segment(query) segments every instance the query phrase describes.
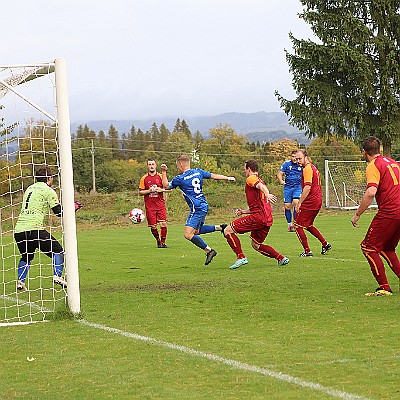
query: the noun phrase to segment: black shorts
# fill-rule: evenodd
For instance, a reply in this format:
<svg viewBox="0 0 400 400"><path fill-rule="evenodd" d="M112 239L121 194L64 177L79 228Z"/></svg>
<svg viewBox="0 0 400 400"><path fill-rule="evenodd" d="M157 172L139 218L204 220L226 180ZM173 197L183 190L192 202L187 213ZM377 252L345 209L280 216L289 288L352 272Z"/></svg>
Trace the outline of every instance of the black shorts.
<svg viewBox="0 0 400 400"><path fill-rule="evenodd" d="M17 244L19 250L24 261L27 262L31 261L34 257L34 253L36 249L39 249L49 257L51 257L55 253L59 254L63 253L63 248L59 242L48 232L45 230L34 230L30 231L20 232L14 234L14 238Z"/></svg>

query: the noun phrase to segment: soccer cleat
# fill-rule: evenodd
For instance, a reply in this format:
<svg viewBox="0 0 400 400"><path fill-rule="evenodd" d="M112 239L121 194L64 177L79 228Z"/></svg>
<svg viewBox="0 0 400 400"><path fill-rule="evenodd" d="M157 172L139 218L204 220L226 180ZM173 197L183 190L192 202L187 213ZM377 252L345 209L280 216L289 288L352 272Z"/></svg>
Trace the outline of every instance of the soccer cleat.
<svg viewBox="0 0 400 400"><path fill-rule="evenodd" d="M162 247L162 245L161 241L157 241L157 247L160 248Z"/></svg>
<svg viewBox="0 0 400 400"><path fill-rule="evenodd" d="M324 246L322 246L321 254L324 255L330 250L331 250L332 247L331 244L328 243Z"/></svg>
<svg viewBox="0 0 400 400"><path fill-rule="evenodd" d="M20 291L26 291L27 289L24 283L25 282L23 282L19 280L17 282L17 290Z"/></svg>
<svg viewBox="0 0 400 400"><path fill-rule="evenodd" d="M160 243L158 246L158 248L169 248L169 246L168 246L164 243Z"/></svg>
<svg viewBox="0 0 400 400"><path fill-rule="evenodd" d="M242 259L237 259L233 265L228 268L230 269L236 269L248 263L248 259L246 258L240 258Z"/></svg>
<svg viewBox="0 0 400 400"><path fill-rule="evenodd" d="M63 288L67 288L67 281L63 278L56 275L54 275L53 278L53 283L59 285Z"/></svg>
<svg viewBox="0 0 400 400"><path fill-rule="evenodd" d="M296 232L296 230L294 226L291 226L290 228L290 232Z"/></svg>
<svg viewBox="0 0 400 400"><path fill-rule="evenodd" d="M278 266L283 266L288 264L289 262L289 258L285 257L282 260L278 261Z"/></svg>
<svg viewBox="0 0 400 400"><path fill-rule="evenodd" d="M221 232L224 236L224 232L225 228L229 225L227 224L220 224L221 230Z"/></svg>
<svg viewBox="0 0 400 400"><path fill-rule="evenodd" d="M208 265L217 254L217 252L213 249L211 249L210 252L208 252L206 256L205 265Z"/></svg>
<svg viewBox="0 0 400 400"><path fill-rule="evenodd" d="M301 256L299 257L312 257L313 255L312 251L306 252L305 251L299 255Z"/></svg>
<svg viewBox="0 0 400 400"><path fill-rule="evenodd" d="M392 296L393 294L392 290L389 290L389 291L379 288L377 288L374 292L370 293L366 293L365 296Z"/></svg>

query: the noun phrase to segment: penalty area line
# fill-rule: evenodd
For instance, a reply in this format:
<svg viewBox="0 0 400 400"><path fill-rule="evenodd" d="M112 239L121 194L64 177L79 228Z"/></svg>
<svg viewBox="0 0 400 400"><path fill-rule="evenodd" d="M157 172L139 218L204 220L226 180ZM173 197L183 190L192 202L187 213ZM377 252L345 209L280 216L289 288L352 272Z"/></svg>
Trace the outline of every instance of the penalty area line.
<svg viewBox="0 0 400 400"><path fill-rule="evenodd" d="M368 400L367 398L328 387L322 385L297 378L290 375L268 369L255 366L231 359L225 358L214 354L206 353L180 345L128 332L118 329L109 327L95 323L89 322L83 319L75 320L80 324L123 336L167 348L187 354L222 363L234 368L241 370L255 373L266 376L306 388L325 393L337 398L349 400Z"/></svg>

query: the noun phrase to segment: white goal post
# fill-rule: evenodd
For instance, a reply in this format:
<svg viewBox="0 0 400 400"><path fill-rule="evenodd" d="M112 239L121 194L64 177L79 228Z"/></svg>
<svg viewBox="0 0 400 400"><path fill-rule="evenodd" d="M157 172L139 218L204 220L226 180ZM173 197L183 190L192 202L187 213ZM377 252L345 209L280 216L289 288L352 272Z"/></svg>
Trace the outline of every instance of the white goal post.
<svg viewBox="0 0 400 400"><path fill-rule="evenodd" d="M366 188L366 177L365 172L367 164L365 161L343 161L325 160L325 204L326 208L337 208L346 210L357 209L360 203ZM373 203L370 207L376 207L375 199Z"/></svg>
<svg viewBox="0 0 400 400"><path fill-rule="evenodd" d="M0 248L2 253L0 269L0 325L21 324L46 320L46 315L55 311L57 304L62 304L67 300L69 310L77 316L80 312L80 300L73 177L70 124L66 64L62 57L50 62L15 65L0 65L0 229L1 233ZM68 286L66 291L53 283L52 259L40 252L36 252L27 277L27 291L17 291L19 251L13 239L14 228L21 208L23 191L34 182L34 171L46 165L50 167L55 174L54 187L59 197L63 211L62 218L53 217L50 212L46 229L61 243L64 249L64 269Z"/></svg>

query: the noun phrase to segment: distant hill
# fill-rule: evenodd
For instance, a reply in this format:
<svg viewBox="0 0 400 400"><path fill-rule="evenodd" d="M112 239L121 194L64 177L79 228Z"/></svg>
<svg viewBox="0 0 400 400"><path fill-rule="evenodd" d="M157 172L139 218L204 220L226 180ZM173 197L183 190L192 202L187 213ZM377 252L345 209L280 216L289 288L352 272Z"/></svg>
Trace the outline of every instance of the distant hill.
<svg viewBox="0 0 400 400"><path fill-rule="evenodd" d="M304 144L308 144L311 141L296 127L289 125L287 115L282 112L269 112L262 111L253 113L241 113L231 112L213 116L191 117L179 116L180 120L184 119L187 123L192 133L199 130L206 139L209 135L209 129L217 126L217 124L229 124L237 133L247 135L251 142L272 142L286 137ZM87 123L89 127L97 132L100 130L107 131L111 124L117 129L120 134L129 132L132 126L143 131L149 130L155 121L159 127L163 122L168 129L172 131L178 117L157 118L144 120L107 120L84 122L76 122L72 124L72 131L75 132L77 127L81 124Z"/></svg>

